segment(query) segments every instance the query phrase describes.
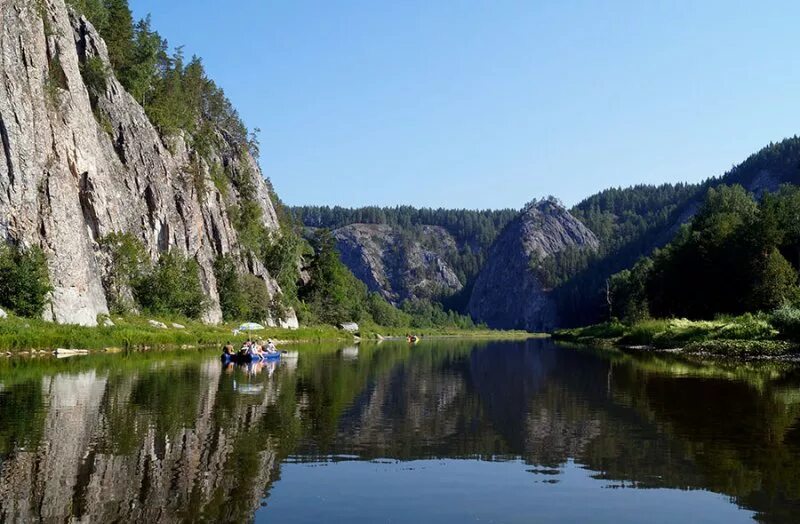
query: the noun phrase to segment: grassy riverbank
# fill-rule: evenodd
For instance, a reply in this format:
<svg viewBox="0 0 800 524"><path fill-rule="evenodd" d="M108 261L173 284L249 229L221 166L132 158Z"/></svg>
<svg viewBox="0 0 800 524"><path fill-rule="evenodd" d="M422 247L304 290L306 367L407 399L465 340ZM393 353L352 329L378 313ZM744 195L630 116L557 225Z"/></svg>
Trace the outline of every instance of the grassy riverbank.
<svg viewBox="0 0 800 524"><path fill-rule="evenodd" d="M96 350L109 348L132 349L151 347L167 347L221 345L229 341L236 343L247 339L246 332L235 336L231 333L240 323L229 323L213 326L181 318L168 319L160 318L155 319L166 324L167 329L150 326L148 317L113 317L114 326L88 327L58 324L32 319L11 316L0 321L0 351L15 353L34 350L51 350L55 348L82 349ZM424 336L452 336L498 338L525 338L532 335L522 332L508 332L477 329L462 330L451 328L435 329L387 328L373 324L364 324L359 335L364 339L377 340L380 336L403 336L408 332ZM302 327L296 330L272 328L254 332L253 336L289 342L353 341L353 334L326 325Z"/></svg>
<svg viewBox="0 0 800 524"><path fill-rule="evenodd" d="M692 321L684 319L649 319L630 324L611 322L579 328L558 330L553 335L554 339L593 345L633 347L662 350L679 350L689 353L704 353L727 356L745 357L768 356L783 356L797 353L800 347L777 314L750 314L734 317L723 317L709 321Z"/></svg>
<svg viewBox="0 0 800 524"><path fill-rule="evenodd" d="M244 333L234 337L232 332L239 323L223 324L212 326L185 319L157 319L168 325L167 329L150 326L147 318L139 317L114 318L115 325L110 327L103 326L91 327L58 324L25 318L10 317L0 321L0 350L14 352L37 349L70 348L86 349L159 347L164 346L190 346L222 344L228 341L243 340L248 336ZM259 337L291 341L348 340L351 336L330 326L314 326L294 330L271 328L257 332ZM177 328L172 324L178 324L185 327Z"/></svg>
<svg viewBox="0 0 800 524"><path fill-rule="evenodd" d="M360 332L362 339L376 340L382 337L403 337L409 334L423 337L458 337L504 339L524 339L536 337L546 337L546 334L535 334L523 331L501 331L478 327L466 329L451 327L430 328L388 327L378 325L371 323L362 323Z"/></svg>

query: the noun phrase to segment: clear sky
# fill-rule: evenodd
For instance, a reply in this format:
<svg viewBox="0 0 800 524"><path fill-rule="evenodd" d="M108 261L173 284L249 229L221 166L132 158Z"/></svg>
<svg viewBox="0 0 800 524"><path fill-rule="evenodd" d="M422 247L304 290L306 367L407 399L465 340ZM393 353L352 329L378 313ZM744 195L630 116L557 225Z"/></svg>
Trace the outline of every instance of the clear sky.
<svg viewBox="0 0 800 524"><path fill-rule="evenodd" d="M480 208L519 207L531 199L552 194L571 204L605 187L672 181L696 181L722 173L763 146L800 132L800 1L649 1L363 0L130 0L136 17L152 14L154 27L173 45L184 45L186 54L201 56L211 77L225 90L249 126L261 128L262 166L286 204L377 205L410 204L420 206Z"/></svg>

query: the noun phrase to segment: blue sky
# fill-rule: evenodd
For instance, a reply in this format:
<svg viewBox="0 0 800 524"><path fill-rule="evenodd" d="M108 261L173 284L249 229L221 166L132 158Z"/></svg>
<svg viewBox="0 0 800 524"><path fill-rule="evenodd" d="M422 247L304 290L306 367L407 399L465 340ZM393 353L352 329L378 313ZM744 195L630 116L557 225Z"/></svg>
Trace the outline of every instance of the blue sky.
<svg viewBox="0 0 800 524"><path fill-rule="evenodd" d="M800 132L800 55L797 51L800 2L676 1L600 1L412 0L404 1L130 0L136 17L152 14L154 27L173 45L184 45L187 55L201 55L210 75L223 87L249 126L261 128L262 166L286 204L377 205L411 204L418 206L480 208L519 207L531 199L552 194L571 204L605 187L673 181L696 181L720 174L766 144Z"/></svg>

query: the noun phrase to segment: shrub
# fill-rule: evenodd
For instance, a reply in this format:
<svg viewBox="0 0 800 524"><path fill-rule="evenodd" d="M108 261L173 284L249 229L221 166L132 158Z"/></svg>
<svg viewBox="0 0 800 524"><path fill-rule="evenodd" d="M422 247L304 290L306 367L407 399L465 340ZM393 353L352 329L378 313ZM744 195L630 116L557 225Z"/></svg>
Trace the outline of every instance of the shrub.
<svg viewBox="0 0 800 524"><path fill-rule="evenodd" d="M95 56L87 59L81 66L81 74L89 92L91 102L94 107L99 96L105 92L107 86L108 72L106 67L101 58Z"/></svg>
<svg viewBox="0 0 800 524"><path fill-rule="evenodd" d="M782 337L800 341L800 308L787 304L772 312L770 316L770 322L779 332Z"/></svg>
<svg viewBox="0 0 800 524"><path fill-rule="evenodd" d="M245 310L247 305L245 299L240 283L237 266L233 258L229 255L224 255L216 258L214 265L214 272L217 283L217 289L224 320L239 320L245 318Z"/></svg>
<svg viewBox="0 0 800 524"><path fill-rule="evenodd" d="M241 288L246 306L245 311L247 319L254 319L262 321L270 317L273 312L279 317L283 316L283 311L276 305L275 301L271 299L264 280L250 273L247 273L240 276Z"/></svg>
<svg viewBox="0 0 800 524"><path fill-rule="evenodd" d="M413 318L408 314L396 308L387 302L383 297L376 293L370 293L367 303L368 311L375 323L388 327L410 327Z"/></svg>
<svg viewBox="0 0 800 524"><path fill-rule="evenodd" d="M217 288L220 298L220 303L224 320L252 320L263 321L270 317L271 309L274 303L270 299L269 292L264 281L257 276L247 273L240 273L234 259L229 255L224 255L217 258L214 263L214 271L217 282Z"/></svg>
<svg viewBox="0 0 800 524"><path fill-rule="evenodd" d="M148 272L150 264L149 258L143 243L131 233L124 233L114 232L100 239L99 243L102 249L108 254L110 261L110 268L102 281L109 300L109 307L113 313L122 314L132 311L135 307L131 290L135 282Z"/></svg>
<svg viewBox="0 0 800 524"><path fill-rule="evenodd" d="M153 269L138 279L134 286L134 295L143 308L151 313L162 314L178 314L191 318L198 318L204 313L208 306L208 302L199 279L199 266L196 261L174 251L169 251L161 254L157 263Z"/></svg>
<svg viewBox="0 0 800 524"><path fill-rule="evenodd" d="M0 305L9 309L21 316L34 317L41 317L48 300L48 296L52 289L50 281L46 258L42 250L36 246L24 252L18 248L3 244L0 248Z"/></svg>

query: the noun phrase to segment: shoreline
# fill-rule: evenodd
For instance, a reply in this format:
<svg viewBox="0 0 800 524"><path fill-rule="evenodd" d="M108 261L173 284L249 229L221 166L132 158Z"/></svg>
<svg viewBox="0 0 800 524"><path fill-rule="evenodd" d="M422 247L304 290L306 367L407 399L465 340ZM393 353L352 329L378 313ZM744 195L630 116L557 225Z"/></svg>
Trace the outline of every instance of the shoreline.
<svg viewBox="0 0 800 524"><path fill-rule="evenodd" d="M230 322L213 326L181 318L129 317L112 317L114 325L90 327L47 322L42 320L11 316L0 320L0 357L6 357L54 354L56 350L69 350L63 353L85 350L91 353L116 353L128 351L173 350L184 350L222 346L229 341L235 345L244 342L249 336L261 339L273 339L280 345L328 342L379 342L382 335L385 339L398 336L398 332L407 331L424 338L445 338L524 339L543 335L512 331L496 331L484 329L464 330L449 328L402 329L368 325L357 333L352 333L327 325L305 326L295 329L269 327L259 331L233 333L239 322ZM154 320L167 327L154 327L149 320Z"/></svg>
<svg viewBox="0 0 800 524"><path fill-rule="evenodd" d="M555 331L552 335L554 341L572 343L595 348L613 348L625 351L651 353L667 353L703 357L729 358L742 361L765 360L800 361L800 344L783 336L764 319L754 315L744 315L740 317L723 318L711 321L692 321L684 319L660 319L646 320L628 325L617 322L611 322Z"/></svg>

